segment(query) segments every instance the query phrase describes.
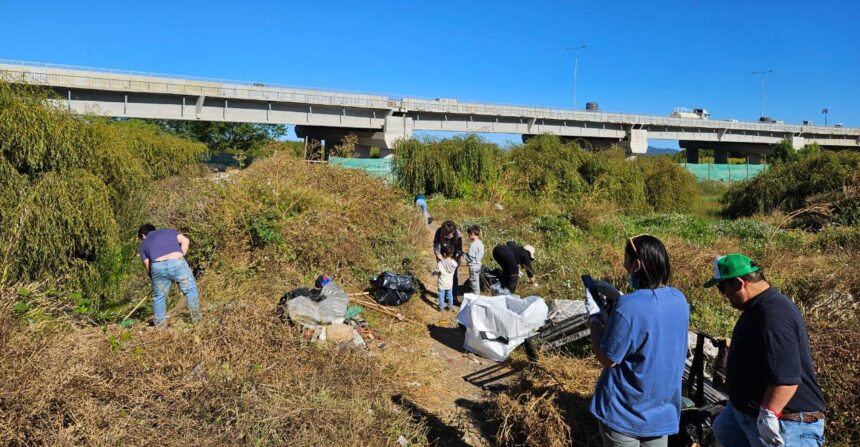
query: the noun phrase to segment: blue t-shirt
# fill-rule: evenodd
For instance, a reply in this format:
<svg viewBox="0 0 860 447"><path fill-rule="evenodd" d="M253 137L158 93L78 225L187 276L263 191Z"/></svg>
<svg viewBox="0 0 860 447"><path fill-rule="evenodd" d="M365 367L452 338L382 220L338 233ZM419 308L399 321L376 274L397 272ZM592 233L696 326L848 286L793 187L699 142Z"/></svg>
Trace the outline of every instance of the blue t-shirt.
<svg viewBox="0 0 860 447"><path fill-rule="evenodd" d="M152 262L165 255L177 252L181 252L181 247L177 238L179 234L175 229L160 229L152 231L146 235L146 237L140 244L139 249L139 253L142 261L148 259Z"/></svg>
<svg viewBox="0 0 860 447"><path fill-rule="evenodd" d="M682 377L686 357L689 317L689 305L684 295L676 289L669 286L656 289L644 289L622 296L613 315L609 319L601 344L601 351L617 365L612 368L604 368L598 381L590 406L590 412L604 424L613 430L633 437L663 436L677 433L679 429Z"/></svg>

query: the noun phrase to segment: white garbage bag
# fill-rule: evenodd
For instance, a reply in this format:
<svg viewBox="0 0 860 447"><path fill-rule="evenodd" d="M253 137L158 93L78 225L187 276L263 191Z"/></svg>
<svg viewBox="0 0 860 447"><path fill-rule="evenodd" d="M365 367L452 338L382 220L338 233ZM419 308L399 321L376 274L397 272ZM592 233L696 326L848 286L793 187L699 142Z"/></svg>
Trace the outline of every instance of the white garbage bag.
<svg viewBox="0 0 860 447"><path fill-rule="evenodd" d="M349 299L347 294L338 286L333 281L324 286L320 293L326 298L318 302L314 301L307 297L301 296L294 298L287 303L290 318L295 322L307 325L316 325L323 324L342 323L348 304Z"/></svg>
<svg viewBox="0 0 860 447"><path fill-rule="evenodd" d="M510 295L502 295L489 297L468 293L464 295L462 306L457 317L458 322L466 327L464 349L494 361L504 361L516 347L521 344L538 329L544 325L548 314L548 308L542 297L530 296L523 299Z"/></svg>

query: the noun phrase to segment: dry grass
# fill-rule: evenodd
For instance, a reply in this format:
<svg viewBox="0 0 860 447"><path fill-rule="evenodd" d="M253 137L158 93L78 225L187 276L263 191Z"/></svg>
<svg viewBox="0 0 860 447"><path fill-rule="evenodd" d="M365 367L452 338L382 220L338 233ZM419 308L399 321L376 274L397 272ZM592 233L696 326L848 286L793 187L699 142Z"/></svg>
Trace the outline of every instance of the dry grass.
<svg viewBox="0 0 860 447"><path fill-rule="evenodd" d="M812 353L818 380L824 390L829 412L826 429L829 445L850 446L860 445L860 412L856 409L860 408L860 331L856 328L843 328L814 324L809 326Z"/></svg>
<svg viewBox="0 0 860 447"><path fill-rule="evenodd" d="M396 392L395 386L366 352L326 345L308 345L290 329L277 322L270 310L250 305L232 305L208 312L201 325L160 330L148 328L126 331L115 327L44 331L21 326L7 304L0 312L0 377L0 442L4 445L299 445L330 445L336 438L339 445L392 445L400 434L415 442L423 442L422 429L411 422L408 414L398 408L387 398Z"/></svg>
<svg viewBox="0 0 860 447"><path fill-rule="evenodd" d="M596 423L588 411L588 403L601 369L593 358L582 359L553 355L543 355L537 364L526 367L514 382L511 388L491 402L490 414L499 425L495 440L501 445L537 447L584 446L599 445Z"/></svg>

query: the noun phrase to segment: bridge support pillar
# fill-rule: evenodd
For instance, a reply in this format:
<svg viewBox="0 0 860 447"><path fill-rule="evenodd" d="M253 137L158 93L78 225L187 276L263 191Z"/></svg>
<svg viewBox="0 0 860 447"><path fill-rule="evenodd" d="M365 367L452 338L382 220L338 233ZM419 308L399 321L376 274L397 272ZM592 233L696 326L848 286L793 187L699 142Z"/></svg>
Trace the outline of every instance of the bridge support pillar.
<svg viewBox="0 0 860 447"><path fill-rule="evenodd" d="M805 138L801 136L792 136L791 138L791 142L792 146L795 150L796 151L802 149L805 145Z"/></svg>
<svg viewBox="0 0 860 447"><path fill-rule="evenodd" d="M690 148L685 148L686 162L692 164L699 164L699 147L692 147Z"/></svg>
<svg viewBox="0 0 860 447"><path fill-rule="evenodd" d="M756 165L761 164L762 158L762 154L756 153L749 153L747 157L747 163Z"/></svg>
<svg viewBox="0 0 860 447"><path fill-rule="evenodd" d="M402 116L388 115L385 119L383 131L387 149L393 149L398 140L411 138L413 135L414 122L412 118L407 116Z"/></svg>
<svg viewBox="0 0 860 447"><path fill-rule="evenodd" d="M728 163L729 151L727 150L722 150L716 149L718 150L714 150L714 164L726 164Z"/></svg>
<svg viewBox="0 0 860 447"><path fill-rule="evenodd" d="M641 154L646 154L648 146L648 131L644 129L630 129L627 136L631 153L634 155Z"/></svg>

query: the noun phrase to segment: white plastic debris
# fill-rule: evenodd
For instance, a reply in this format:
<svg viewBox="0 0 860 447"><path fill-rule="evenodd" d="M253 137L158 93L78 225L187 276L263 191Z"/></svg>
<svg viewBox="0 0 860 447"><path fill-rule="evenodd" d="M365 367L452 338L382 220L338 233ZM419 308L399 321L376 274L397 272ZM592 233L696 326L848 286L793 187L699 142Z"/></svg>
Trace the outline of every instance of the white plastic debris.
<svg viewBox="0 0 860 447"><path fill-rule="evenodd" d="M542 297L532 296L522 299L509 295L488 297L468 293L464 295L463 303L456 320L466 328L464 349L491 360L500 362L505 360L515 348L521 344L538 329L544 325L548 314L548 308Z"/></svg>

